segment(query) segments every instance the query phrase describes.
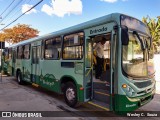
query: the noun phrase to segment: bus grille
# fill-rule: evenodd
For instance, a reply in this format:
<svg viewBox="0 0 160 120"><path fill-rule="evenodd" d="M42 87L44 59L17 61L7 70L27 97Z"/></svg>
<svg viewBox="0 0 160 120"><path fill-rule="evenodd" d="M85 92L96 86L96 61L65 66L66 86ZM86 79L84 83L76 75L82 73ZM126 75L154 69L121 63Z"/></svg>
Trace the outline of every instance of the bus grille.
<svg viewBox="0 0 160 120"><path fill-rule="evenodd" d="M144 103L152 98L152 96L148 96L148 97L141 99L141 103Z"/></svg>
<svg viewBox="0 0 160 120"><path fill-rule="evenodd" d="M136 82L133 84L139 88L144 88L151 85L152 83L152 81L147 81L143 82Z"/></svg>

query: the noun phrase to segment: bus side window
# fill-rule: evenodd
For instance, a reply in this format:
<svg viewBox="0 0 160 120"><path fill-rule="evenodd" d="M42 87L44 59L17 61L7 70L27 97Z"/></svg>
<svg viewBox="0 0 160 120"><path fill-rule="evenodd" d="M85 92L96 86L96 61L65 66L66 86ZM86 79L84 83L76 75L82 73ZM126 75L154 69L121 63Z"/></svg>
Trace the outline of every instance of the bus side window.
<svg viewBox="0 0 160 120"><path fill-rule="evenodd" d="M8 60L9 56L8 52L8 48L5 48L4 54L5 58L4 57L5 62Z"/></svg>
<svg viewBox="0 0 160 120"><path fill-rule="evenodd" d="M24 54L23 52L24 55L24 59L30 59L30 44L26 45L24 47Z"/></svg>
<svg viewBox="0 0 160 120"><path fill-rule="evenodd" d="M23 46L19 46L17 49L17 59L23 59Z"/></svg>
<svg viewBox="0 0 160 120"><path fill-rule="evenodd" d="M8 52L8 56L9 58L7 59L11 60L12 58L12 48L10 48Z"/></svg>
<svg viewBox="0 0 160 120"><path fill-rule="evenodd" d="M45 45L44 47L45 42L46 41L42 40L41 45L41 59L45 58L44 57L44 49Z"/></svg>
<svg viewBox="0 0 160 120"><path fill-rule="evenodd" d="M12 60L13 58L13 63L17 62L16 61L16 50L13 50L13 56Z"/></svg>
<svg viewBox="0 0 160 120"><path fill-rule="evenodd" d="M82 59L83 57L83 39L84 35L83 32L79 32L81 33L77 33L64 36L63 52L63 59Z"/></svg>
<svg viewBox="0 0 160 120"><path fill-rule="evenodd" d="M44 54L45 59L59 59L60 57L59 53L61 52L61 37L55 37L57 38L52 38L45 41L45 51L44 49L45 54L45 56Z"/></svg>

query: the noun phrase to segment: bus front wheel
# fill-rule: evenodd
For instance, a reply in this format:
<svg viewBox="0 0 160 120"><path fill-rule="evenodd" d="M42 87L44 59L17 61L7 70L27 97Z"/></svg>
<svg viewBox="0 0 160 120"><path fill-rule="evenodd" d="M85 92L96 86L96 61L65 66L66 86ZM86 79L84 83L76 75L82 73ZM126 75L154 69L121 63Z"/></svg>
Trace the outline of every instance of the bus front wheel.
<svg viewBox="0 0 160 120"><path fill-rule="evenodd" d="M64 88L64 97L67 104L68 105L71 107L75 107L77 104L77 92L75 84L74 84L71 82L67 82Z"/></svg>

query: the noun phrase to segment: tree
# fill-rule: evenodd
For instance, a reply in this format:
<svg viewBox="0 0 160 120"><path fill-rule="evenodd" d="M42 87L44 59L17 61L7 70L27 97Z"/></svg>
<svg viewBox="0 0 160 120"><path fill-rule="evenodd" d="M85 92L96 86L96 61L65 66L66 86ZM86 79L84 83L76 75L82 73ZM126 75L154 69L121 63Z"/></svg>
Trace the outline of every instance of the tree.
<svg viewBox="0 0 160 120"><path fill-rule="evenodd" d="M150 33L152 37L154 49L157 51L157 48L160 44L160 17L156 17L159 19L150 18L148 15L147 17L143 17L142 21L147 25L150 31Z"/></svg>
<svg viewBox="0 0 160 120"><path fill-rule="evenodd" d="M5 41L9 43L13 43L11 44L16 43L22 41L38 36L39 32L37 29L32 28L28 25L24 24L19 24L17 25L12 28L4 29L0 34L0 41Z"/></svg>

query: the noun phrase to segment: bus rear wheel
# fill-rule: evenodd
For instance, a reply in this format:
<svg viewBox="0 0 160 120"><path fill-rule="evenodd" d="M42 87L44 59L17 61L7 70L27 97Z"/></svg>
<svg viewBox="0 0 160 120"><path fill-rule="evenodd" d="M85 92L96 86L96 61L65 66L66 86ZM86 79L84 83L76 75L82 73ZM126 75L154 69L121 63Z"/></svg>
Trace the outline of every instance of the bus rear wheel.
<svg viewBox="0 0 160 120"><path fill-rule="evenodd" d="M71 82L67 82L64 88L64 97L67 104L68 105L71 107L76 107L77 103L78 103L77 100L77 92L75 84L74 84Z"/></svg>
<svg viewBox="0 0 160 120"><path fill-rule="evenodd" d="M17 80L18 84L22 85L23 83L24 85L24 81L22 79L21 73L22 72L18 71L17 76Z"/></svg>

